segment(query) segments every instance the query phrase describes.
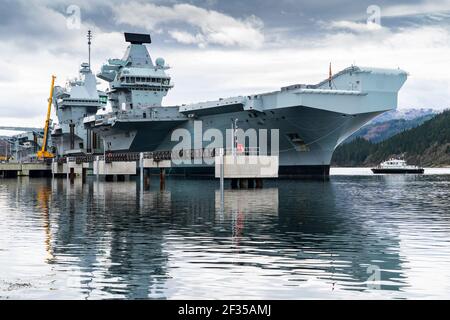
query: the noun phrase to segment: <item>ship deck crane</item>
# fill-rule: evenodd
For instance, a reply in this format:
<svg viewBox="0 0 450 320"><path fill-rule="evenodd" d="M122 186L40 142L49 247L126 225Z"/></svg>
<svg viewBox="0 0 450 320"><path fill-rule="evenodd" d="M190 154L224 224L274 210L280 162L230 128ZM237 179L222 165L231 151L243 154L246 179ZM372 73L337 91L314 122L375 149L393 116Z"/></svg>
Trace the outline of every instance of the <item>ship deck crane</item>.
<svg viewBox="0 0 450 320"><path fill-rule="evenodd" d="M43 141L41 149L37 153L37 158L41 160L49 159L50 158L54 158L54 154L50 153L52 152L47 151L48 139L50 123L51 107L53 98L54 84L56 76L52 75L51 86L50 91L50 95L48 100L48 104L46 120L44 128L44 134Z"/></svg>

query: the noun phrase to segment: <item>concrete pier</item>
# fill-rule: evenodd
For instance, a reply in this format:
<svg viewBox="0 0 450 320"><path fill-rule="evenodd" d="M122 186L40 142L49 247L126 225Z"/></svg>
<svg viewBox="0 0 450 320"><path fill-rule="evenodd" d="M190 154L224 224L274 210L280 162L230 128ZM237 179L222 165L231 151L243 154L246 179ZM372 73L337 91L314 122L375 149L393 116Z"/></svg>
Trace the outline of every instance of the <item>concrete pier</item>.
<svg viewBox="0 0 450 320"><path fill-rule="evenodd" d="M111 175L113 176L118 175L135 175L136 173L137 166L135 161L110 162L104 161L106 160L95 160L93 167L94 171L94 175L108 176Z"/></svg>
<svg viewBox="0 0 450 320"><path fill-rule="evenodd" d="M80 178L83 184L86 180L88 175L93 175L99 180L118 182L130 180L131 176L138 176L140 189L145 190L150 188L150 172L159 173L160 186L161 190L165 188L167 169L172 168L171 151L156 151L141 153L107 153L103 155L86 155L62 157L58 159L53 159L52 163L41 162L31 163L0 163L0 177L38 175L42 175L56 177L61 176L73 183L76 178ZM230 179L232 189L245 189L262 188L264 178L278 178L278 156L272 156L241 153L224 154L224 149L219 149L220 152L208 153L215 161L215 177L220 179L221 190L224 190L224 179ZM191 150L191 155L195 155L196 150Z"/></svg>
<svg viewBox="0 0 450 320"><path fill-rule="evenodd" d="M278 156L256 155L225 155L219 155L215 157L215 178L226 179L231 180L231 188L236 189L263 188L263 178L277 178L278 176L279 161ZM221 182L221 184L221 190L223 187Z"/></svg>
<svg viewBox="0 0 450 320"><path fill-rule="evenodd" d="M75 157L64 158L63 161L53 161L51 165L52 175L54 177L67 177L70 179L75 179L76 177L80 177L84 180L88 174L88 172L92 171L92 163L78 161L80 160Z"/></svg>
<svg viewBox="0 0 450 320"><path fill-rule="evenodd" d="M0 163L0 176L5 178L10 177L24 176L39 177L51 176L51 165L47 163L43 162L21 163L6 162L4 163Z"/></svg>

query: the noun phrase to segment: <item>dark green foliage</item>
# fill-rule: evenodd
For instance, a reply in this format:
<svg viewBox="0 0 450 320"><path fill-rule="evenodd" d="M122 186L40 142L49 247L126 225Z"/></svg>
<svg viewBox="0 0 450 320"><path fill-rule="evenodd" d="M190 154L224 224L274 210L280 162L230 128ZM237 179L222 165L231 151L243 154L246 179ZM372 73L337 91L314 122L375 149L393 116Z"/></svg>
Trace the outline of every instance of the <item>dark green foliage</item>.
<svg viewBox="0 0 450 320"><path fill-rule="evenodd" d="M356 137L353 141L349 143L345 143L336 149L333 155L333 163L338 165L345 166L357 166L363 163L370 154L373 148L373 144L361 137Z"/></svg>
<svg viewBox="0 0 450 320"><path fill-rule="evenodd" d="M347 142L351 142L354 138L360 137L375 143L385 140L399 133L412 128L416 127L429 120L435 116L435 114L430 114L423 116L409 120L401 119L395 119L382 122L377 122L366 125L360 129L347 139Z"/></svg>
<svg viewBox="0 0 450 320"><path fill-rule="evenodd" d="M450 155L449 151L450 143L450 109L440 114L425 122L421 125L412 129L404 131L378 143L372 143L362 138L358 138L337 148L333 156L332 164L340 166L358 166L375 165L393 156L403 156L408 162L425 165L450 165Z"/></svg>

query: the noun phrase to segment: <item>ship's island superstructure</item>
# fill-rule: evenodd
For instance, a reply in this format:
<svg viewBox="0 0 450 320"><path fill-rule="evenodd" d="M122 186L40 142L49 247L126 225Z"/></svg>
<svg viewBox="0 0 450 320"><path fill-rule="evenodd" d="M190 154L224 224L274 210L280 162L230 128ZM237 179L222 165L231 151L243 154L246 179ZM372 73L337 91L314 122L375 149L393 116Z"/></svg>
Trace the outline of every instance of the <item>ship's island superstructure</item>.
<svg viewBox="0 0 450 320"><path fill-rule="evenodd" d="M82 63L80 69L80 78L68 81L66 87L55 86L53 102L58 119L58 124L54 129L51 135L52 140L57 149L58 155L77 155L89 153L102 152L103 144L100 139L96 134L85 128L83 121L86 116L95 115L97 111L106 105L107 97L104 92L97 90L97 81L95 76L92 72L88 63Z"/></svg>
<svg viewBox="0 0 450 320"><path fill-rule="evenodd" d="M58 120L58 124L53 130L51 135L52 141L56 147L58 156L77 155L99 153L103 151L103 144L98 135L85 128L83 121L85 117L95 114L107 105L107 95L103 92L97 89L97 80L91 69L91 46L92 34L90 29L87 35L89 54L88 59L88 63L82 63L79 72L79 78L70 80L67 82L65 87L55 86L53 93L53 102Z"/></svg>

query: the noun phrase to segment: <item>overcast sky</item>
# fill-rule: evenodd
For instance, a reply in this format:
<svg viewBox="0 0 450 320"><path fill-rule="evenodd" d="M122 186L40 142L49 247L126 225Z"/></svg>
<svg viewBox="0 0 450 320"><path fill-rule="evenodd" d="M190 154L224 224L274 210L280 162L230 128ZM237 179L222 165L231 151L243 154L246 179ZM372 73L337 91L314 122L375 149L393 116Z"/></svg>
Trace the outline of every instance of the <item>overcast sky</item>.
<svg viewBox="0 0 450 320"><path fill-rule="evenodd" d="M42 126L46 110L51 74L56 74L58 85L63 85L67 79L77 76L79 64L87 60L86 32L90 28L94 34L92 53L93 68L96 73L107 58L121 58L126 47L122 32L147 32L151 34L153 43L148 46L152 58L163 57L172 68L169 72L176 86L163 101L167 105L180 104L236 95L276 90L283 86L296 83L315 83L327 77L329 61L332 63L334 73L352 64L365 66L401 68L409 72L410 76L400 93L399 108L432 107L442 109L450 106L450 0L420 1L394 1L246 0L151 1L89 0L0 0L0 125ZM380 10L380 25L374 24L377 20L371 5L376 5ZM80 8L80 25L77 24L76 8ZM100 82L100 88L106 88L106 82Z"/></svg>

